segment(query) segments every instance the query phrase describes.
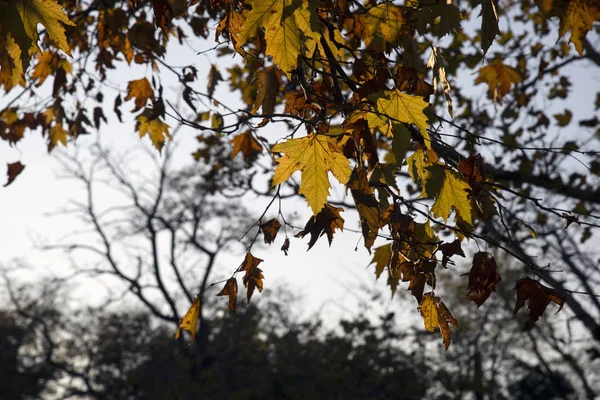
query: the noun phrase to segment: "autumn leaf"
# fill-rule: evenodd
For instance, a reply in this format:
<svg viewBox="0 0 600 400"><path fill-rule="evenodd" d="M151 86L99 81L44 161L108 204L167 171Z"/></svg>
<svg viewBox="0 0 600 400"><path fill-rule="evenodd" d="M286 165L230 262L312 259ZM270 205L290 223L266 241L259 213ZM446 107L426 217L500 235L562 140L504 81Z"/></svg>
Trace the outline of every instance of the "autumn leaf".
<svg viewBox="0 0 600 400"><path fill-rule="evenodd" d="M446 106L450 117L453 117L453 111L452 100L450 96L451 87L449 81L447 80L446 73L444 66L443 58L440 53L439 48L435 47L432 47L432 51L426 66L434 71L433 86L435 91L437 90L438 84L441 88L446 101Z"/></svg>
<svg viewBox="0 0 600 400"><path fill-rule="evenodd" d="M239 47L248 42L253 38L258 37L258 33L263 27L268 26L268 22L272 15L276 16L282 14L284 2L281 0L252 0L247 2L247 3L251 8L243 13L244 20L236 33L237 35L236 41Z"/></svg>
<svg viewBox="0 0 600 400"><path fill-rule="evenodd" d="M481 12L482 19L481 26L481 45L484 55L487 51L492 44L496 36L501 34L498 25L498 19L497 0L481 0L482 9Z"/></svg>
<svg viewBox="0 0 600 400"><path fill-rule="evenodd" d="M65 147L67 144L67 140L68 132L64 130L63 125L61 124L54 124L50 129L48 134L49 140L48 147L48 151L50 151L56 147L58 143L62 143Z"/></svg>
<svg viewBox="0 0 600 400"><path fill-rule="evenodd" d="M25 166L19 161L12 163L7 163L7 182L4 184L4 188L5 187L11 184L22 171L24 170Z"/></svg>
<svg viewBox="0 0 600 400"><path fill-rule="evenodd" d="M281 248L281 252L282 250L287 257L289 251L290 241L288 237L286 237L283 244Z"/></svg>
<svg viewBox="0 0 600 400"><path fill-rule="evenodd" d="M277 219L274 218L269 221L261 225L260 228L264 236L264 241L266 244L270 244L274 241L279 230L281 225Z"/></svg>
<svg viewBox="0 0 600 400"><path fill-rule="evenodd" d="M280 12L274 12L265 26L265 39L266 45L265 54L273 57L273 60L286 75L291 79L291 73L296 67L298 61L298 57L302 51L301 32L291 12L287 11L287 7L292 7L290 0L279 0L284 5Z"/></svg>
<svg viewBox="0 0 600 400"><path fill-rule="evenodd" d="M307 251L310 250L320 237L326 233L330 247L336 229L339 229L343 231L344 220L339 214L345 209L334 207L326 203L320 212L315 216L310 217L303 230L294 236L302 238L308 234L311 235L308 245Z"/></svg>
<svg viewBox="0 0 600 400"><path fill-rule="evenodd" d="M152 4L154 13L154 20L156 27L161 28L163 32L167 33L173 17L173 11L170 4L168 0L152 0Z"/></svg>
<svg viewBox="0 0 600 400"><path fill-rule="evenodd" d="M475 80L475 84L486 83L488 86L488 97L492 99L497 103L502 104L502 98L510 91L512 84L521 82L521 77L517 71L513 68L504 64L500 61L496 60L490 65L485 66L479 69L477 79Z"/></svg>
<svg viewBox="0 0 600 400"><path fill-rule="evenodd" d="M473 220L472 215L472 208L467 194L471 187L455 172L449 169L439 166L428 169L431 174L425 186L423 195L428 196L434 196L435 200L431 210L434 216L438 218L448 219L452 211L455 210L457 216L464 220L467 224L472 225Z"/></svg>
<svg viewBox="0 0 600 400"><path fill-rule="evenodd" d="M257 155L261 153L263 149L261 145L254 137L251 131L246 132L236 136L229 142L233 144L233 148L231 156L232 159L241 152L245 160L248 160Z"/></svg>
<svg viewBox="0 0 600 400"><path fill-rule="evenodd" d="M200 298L196 297L193 302L191 306L185 315L180 321L180 323L175 335L175 340L179 339L182 329L190 332L191 336L191 341L194 342L196 334L200 310Z"/></svg>
<svg viewBox="0 0 600 400"><path fill-rule="evenodd" d="M461 240L457 239L450 243L443 243L439 246L439 250L442 252L443 256L442 261L442 265L445 267L452 256L457 255L462 256L460 257L465 257L465 254L461 246Z"/></svg>
<svg viewBox="0 0 600 400"><path fill-rule="evenodd" d="M405 18L400 8L392 3L386 2L369 9L368 13L366 14L364 23L366 27L363 37L367 46L371 44L376 35L381 35L386 42L393 45L397 43L403 33L402 27L408 22Z"/></svg>
<svg viewBox="0 0 600 400"><path fill-rule="evenodd" d="M280 73L276 67L272 66L258 72L258 91L255 104L253 106L252 113L256 113L262 106L262 114L271 114L274 112L276 103L277 95L281 84L280 79Z"/></svg>
<svg viewBox="0 0 600 400"><path fill-rule="evenodd" d="M170 127L159 118L149 119L147 115L143 115L137 116L136 129L141 137L148 135L153 144L157 150L161 151L167 139L172 140L171 133L170 135L168 128Z"/></svg>
<svg viewBox="0 0 600 400"><path fill-rule="evenodd" d="M290 139L282 143L276 144L270 152L281 152L286 154L277 160L278 164L273 177L273 186L280 184L289 179L294 172L301 171L301 181L299 193L304 195L314 214L318 214L325 204L329 195L330 182L328 176L329 170L342 185L347 183L351 173L348 160L344 155L334 139L323 135L310 134L306 137L298 139Z"/></svg>
<svg viewBox="0 0 600 400"><path fill-rule="evenodd" d="M375 124L380 127L382 124L381 120L384 119L383 124L387 124L387 118L392 119L392 122L397 121L403 122L409 125L414 123L418 128L427 144L430 139L427 129L429 125L424 109L430 105L422 97L406 94L401 92L397 89L390 91L386 91L383 96L377 97L377 104L376 108L379 115ZM392 134L382 130L382 132L388 136ZM369 122L369 126L372 127L373 118Z"/></svg>
<svg viewBox="0 0 600 400"><path fill-rule="evenodd" d="M600 3L596 0L568 0L568 4L566 8L566 12L560 14L559 38L563 37L569 30L571 32L569 41L574 44L580 56L583 56L584 46L583 41L588 31L592 29L594 23L600 20ZM558 2L558 0L553 1Z"/></svg>
<svg viewBox="0 0 600 400"><path fill-rule="evenodd" d="M559 306L557 313L563 308L565 300L564 294L555 289L549 288L530 278L523 278L518 281L515 287L517 294L517 298L514 312L516 313L528 302L528 306L530 322L531 324L535 323L544 312L550 302L553 302Z"/></svg>
<svg viewBox="0 0 600 400"><path fill-rule="evenodd" d="M375 264L375 269L376 279L378 279L383 271L390 265L392 258L392 244L387 244L382 246L381 246L374 249L374 254L372 260L368 265Z"/></svg>
<svg viewBox="0 0 600 400"><path fill-rule="evenodd" d="M425 327L429 332L434 332L436 328L439 328L442 336L445 348L447 350L451 342L451 329L449 323L457 327L458 325L456 320L439 297L434 297L432 292L424 294L419 309L424 321Z"/></svg>
<svg viewBox="0 0 600 400"><path fill-rule="evenodd" d="M236 313L236 302L238 289L237 282L236 278L231 278L226 281L224 288L216 296L228 296L229 300L228 307L231 312Z"/></svg>
<svg viewBox="0 0 600 400"><path fill-rule="evenodd" d="M477 307L481 306L489 297L494 290L496 285L501 279L497 271L496 263L494 258L491 254L484 252L477 252L473 258L473 263L469 273L469 279L467 289L469 291L466 297L476 303Z"/></svg>
<svg viewBox="0 0 600 400"><path fill-rule="evenodd" d="M208 76L207 90L208 98L212 99L215 89L217 85L220 81L223 81L223 78L216 65L212 63Z"/></svg>
<svg viewBox="0 0 600 400"><path fill-rule="evenodd" d="M127 101L135 98L135 105L134 112L139 110L144 107L149 99L152 100L154 99L154 92L147 78L144 77L140 79L131 81L128 84L127 91L127 95L124 100Z"/></svg>
<svg viewBox="0 0 600 400"><path fill-rule="evenodd" d="M23 63L21 60L21 49L9 32L9 34L5 36L0 34L0 86L4 86L5 91L11 90L15 86L20 85L24 86L25 82L23 78ZM4 39L4 43L1 43L2 39ZM0 13L2 10L0 5L0 7ZM2 28L0 26L0 33Z"/></svg>
<svg viewBox="0 0 600 400"><path fill-rule="evenodd" d="M257 267L263 260L255 257L248 251L243 262L237 270L239 272L244 271L243 283L247 290L247 298L248 304L252 296L256 287L261 293L263 289L263 281L264 277L261 269Z"/></svg>

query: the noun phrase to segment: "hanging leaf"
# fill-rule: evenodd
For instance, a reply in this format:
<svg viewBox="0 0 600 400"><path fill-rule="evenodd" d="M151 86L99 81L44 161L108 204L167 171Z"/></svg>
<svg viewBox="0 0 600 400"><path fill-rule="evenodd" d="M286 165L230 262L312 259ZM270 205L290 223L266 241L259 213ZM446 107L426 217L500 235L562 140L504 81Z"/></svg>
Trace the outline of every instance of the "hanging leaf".
<svg viewBox="0 0 600 400"><path fill-rule="evenodd" d="M247 131L234 137L234 138L229 141L233 144L233 148L231 156L232 159L241 152L243 154L244 160L249 160L258 155L261 154L263 149L261 144L254 137L251 131Z"/></svg>
<svg viewBox="0 0 600 400"><path fill-rule="evenodd" d="M147 78L144 77L140 79L131 81L128 84L127 91L127 95L124 100L127 101L135 98L135 107L133 111L137 111L146 106L148 100L154 100L154 92Z"/></svg>
<svg viewBox="0 0 600 400"><path fill-rule="evenodd" d="M141 138L148 135L151 141L157 150L161 151L167 139L168 140L172 140L172 136L169 132L169 126L159 118L149 119L147 115L141 115L137 117L136 128Z"/></svg>
<svg viewBox="0 0 600 400"><path fill-rule="evenodd" d="M392 244L387 244L382 246L381 246L374 249L374 254L372 259L369 265L370 265L375 263L375 271L376 279L378 279L383 271L390 265L392 258Z"/></svg>
<svg viewBox="0 0 600 400"><path fill-rule="evenodd" d="M281 152L286 154L277 160L278 164L273 177L273 186L280 184L289 179L294 172L301 171L301 181L299 193L304 195L314 214L318 214L324 206L329 195L330 182L328 176L329 170L341 184L347 184L351 173L349 161L338 146L335 139L322 135L311 134L306 137L299 139L291 139L275 145L270 152Z"/></svg>
<svg viewBox="0 0 600 400"><path fill-rule="evenodd" d="M335 231L337 229L343 230L344 219L340 216L340 212L344 211L344 209L334 207L326 203L320 212L315 216L310 217L303 230L294 236L302 238L308 234L311 235L308 245L307 251L310 250L320 237L326 233L328 240L330 247L332 242Z"/></svg>
<svg viewBox="0 0 600 400"><path fill-rule="evenodd" d="M592 29L595 22L600 21L600 2L593 0L568 0L568 4L566 8L566 12L561 9L556 11L560 12L559 38L562 38L569 30L571 32L569 41L574 44L580 56L583 56L584 48L583 41L588 31ZM558 8L565 4L556 0L553 3L559 3Z"/></svg>
<svg viewBox="0 0 600 400"><path fill-rule="evenodd" d="M502 98L510 91L512 84L521 82L521 77L515 69L504 64L500 61L496 60L490 65L485 66L479 69L478 76L474 84L485 83L488 85L488 97L492 99L499 104L502 104Z"/></svg>
<svg viewBox="0 0 600 400"><path fill-rule="evenodd" d="M196 297L193 302L191 306L185 315L180 321L180 323L175 335L175 340L179 339L182 329L190 332L191 336L191 341L195 343L195 339L199 316L200 310L200 301L199 297Z"/></svg>
<svg viewBox="0 0 600 400"><path fill-rule="evenodd" d="M11 184L22 171L24 170L25 166L19 161L12 163L7 163L7 177L8 177L7 181L4 185L4 188L5 187Z"/></svg>
<svg viewBox="0 0 600 400"><path fill-rule="evenodd" d="M419 308L424 321L425 327L428 331L433 332L439 327L443 340L446 351L451 343L451 329L449 323L457 327L457 321L453 316L439 297L433 297L433 293L430 292L423 295L423 299Z"/></svg>
<svg viewBox="0 0 600 400"><path fill-rule="evenodd" d="M266 244L270 244L274 241L279 230L281 225L277 219L274 218L269 221L261 225L260 228L264 236L264 241Z"/></svg>
<svg viewBox="0 0 600 400"><path fill-rule="evenodd" d="M497 0L480 0L482 6L481 17L482 15L481 32L481 47L485 55L492 44L496 36L501 34L498 25L498 19Z"/></svg>
<svg viewBox="0 0 600 400"><path fill-rule="evenodd" d="M439 250L442 252L443 256L442 261L442 265L445 267L452 256L457 255L462 256L460 257L465 257L465 254L461 246L461 240L457 239L450 243L443 243L439 246Z"/></svg>
<svg viewBox="0 0 600 400"><path fill-rule="evenodd" d="M496 284L501 281L500 275L498 274L495 259L491 254L484 252L477 252L473 258L473 263L469 273L469 279L467 289L469 291L466 297L476 303L477 307L481 306L489 297L495 289Z"/></svg>
<svg viewBox="0 0 600 400"><path fill-rule="evenodd" d="M231 312L236 313L236 303L238 288L237 281L235 278L231 278L226 281L224 288L216 296L228 296L229 300L228 307Z"/></svg>
<svg viewBox="0 0 600 400"><path fill-rule="evenodd" d="M523 278L517 282L515 288L517 292L517 299L514 312L517 313L528 301L529 318L531 324L535 323L544 312L550 302L553 302L559 306L557 313L563 308L565 300L564 294L556 289L549 288L530 278Z"/></svg>
<svg viewBox="0 0 600 400"><path fill-rule="evenodd" d="M208 76L207 90L208 98L212 99L215 89L217 85L220 81L223 81L223 78L216 65L212 63Z"/></svg>
<svg viewBox="0 0 600 400"><path fill-rule="evenodd" d="M290 242L289 238L286 237L284 242L281 248L281 252L282 250L287 257L289 249L290 243Z"/></svg>
<svg viewBox="0 0 600 400"><path fill-rule="evenodd" d="M255 289L258 289L261 293L263 289L263 281L264 277L261 269L257 267L263 260L255 257L248 251L243 262L238 269L239 272L244 271L243 283L247 290L247 299L248 303L249 303Z"/></svg>

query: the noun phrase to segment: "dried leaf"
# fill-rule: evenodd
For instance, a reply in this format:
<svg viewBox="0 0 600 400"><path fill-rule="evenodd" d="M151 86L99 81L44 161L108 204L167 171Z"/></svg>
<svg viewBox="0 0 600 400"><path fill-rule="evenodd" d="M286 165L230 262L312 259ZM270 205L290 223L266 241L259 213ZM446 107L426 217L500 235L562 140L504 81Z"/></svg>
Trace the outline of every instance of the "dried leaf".
<svg viewBox="0 0 600 400"><path fill-rule="evenodd" d="M208 77L207 92L209 99L212 99L215 89L217 85L220 81L223 81L223 78L216 65L212 64L210 69L209 72Z"/></svg>
<svg viewBox="0 0 600 400"><path fill-rule="evenodd" d="M308 245L307 251L310 250L317 241L320 236L326 234L330 245L331 245L336 228L337 229L343 230L344 219L340 216L340 212L344 211L344 209L334 207L326 203L320 212L315 216L311 216L308 221L303 230L294 236L302 238L308 234L311 235Z"/></svg>
<svg viewBox="0 0 600 400"><path fill-rule="evenodd" d="M496 284L501 281L501 279L497 271L497 266L494 258L491 254L484 252L477 252L473 258L473 264L469 273L469 280L467 288L468 291L467 298L477 304L477 307L481 306L489 297L495 289Z"/></svg>
<svg viewBox="0 0 600 400"><path fill-rule="evenodd" d="M286 237L284 242L281 248L281 252L282 250L287 257L289 249L290 243L290 242L289 238Z"/></svg>
<svg viewBox="0 0 600 400"><path fill-rule="evenodd" d="M229 296L229 300L228 307L231 312L236 313L236 303L238 288L237 281L235 278L231 278L226 281L224 288L216 296Z"/></svg>
<svg viewBox="0 0 600 400"><path fill-rule="evenodd" d="M146 106L148 100L154 100L154 92L147 78L144 77L140 79L131 81L128 84L127 91L127 95L124 100L127 101L135 98L135 107L133 111L137 111Z"/></svg>
<svg viewBox="0 0 600 400"><path fill-rule="evenodd" d="M442 262L442 266L446 267L448 262L452 256L457 255L462 256L460 257L465 257L465 254L461 246L461 240L457 239L450 243L443 243L439 246L439 250L443 253Z"/></svg>
<svg viewBox="0 0 600 400"><path fill-rule="evenodd" d="M384 271L386 267L389 267L392 259L392 243L375 248L373 257L369 265L375 263L375 269L376 279L378 279L383 271Z"/></svg>
<svg viewBox="0 0 600 400"><path fill-rule="evenodd" d="M424 320L425 328L431 332L434 332L439 326L446 351L451 343L451 329L449 323L457 327L458 325L456 320L439 297L433 297L433 293L430 292L423 295L423 299L420 305L419 309Z"/></svg>
<svg viewBox="0 0 600 400"><path fill-rule="evenodd" d="M233 144L233 148L231 156L232 160L240 151L243 154L244 160L248 160L257 155L261 153L263 149L260 143L254 137L251 131L246 132L236 136L229 142Z"/></svg>
<svg viewBox="0 0 600 400"><path fill-rule="evenodd" d="M260 228L264 236L264 241L266 244L270 244L274 241L279 230L281 225L277 219L273 217L273 219L261 225Z"/></svg>
<svg viewBox="0 0 600 400"><path fill-rule="evenodd" d="M256 287L261 293L263 289L263 281L264 277L261 269L257 266L264 260L254 257L249 251L245 257L244 261L240 266L237 271L245 271L245 274L243 278L243 283L247 290L247 299L248 303L249 303Z"/></svg>
<svg viewBox="0 0 600 400"><path fill-rule="evenodd" d="M517 313L525 304L528 300L529 306L528 306L530 322L531 324L535 323L544 312L550 302L553 302L559 306L557 313L563 308L565 300L564 294L556 289L549 288L530 278L523 278L517 282L515 288L517 292L517 299L514 312Z"/></svg>
<svg viewBox="0 0 600 400"><path fill-rule="evenodd" d="M25 166L19 161L12 163L7 163L7 176L8 178L6 184L3 186L5 187L11 184L20 173L24 170Z"/></svg>

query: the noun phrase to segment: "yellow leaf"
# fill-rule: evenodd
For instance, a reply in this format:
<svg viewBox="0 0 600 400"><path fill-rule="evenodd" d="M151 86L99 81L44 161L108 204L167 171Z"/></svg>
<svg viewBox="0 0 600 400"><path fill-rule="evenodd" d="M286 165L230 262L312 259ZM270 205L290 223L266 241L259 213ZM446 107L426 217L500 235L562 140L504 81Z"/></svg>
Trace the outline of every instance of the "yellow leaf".
<svg viewBox="0 0 600 400"><path fill-rule="evenodd" d="M248 131L239 135L238 135L230 141L234 147L231 156L232 159L240 152L243 154L245 161L256 155L262 153L262 146L253 136L251 131Z"/></svg>
<svg viewBox="0 0 600 400"><path fill-rule="evenodd" d="M258 91L255 103L252 109L252 113L256 113L262 105L262 114L271 114L274 112L276 103L276 97L281 84L280 79L281 74L276 67L272 66L259 71L257 79L258 79L257 87L258 85Z"/></svg>
<svg viewBox="0 0 600 400"><path fill-rule="evenodd" d="M569 30L571 31L570 42L574 44L576 49L581 57L583 54L583 41L588 31L592 29L594 22L600 21L600 2L597 0L569 0L565 13L560 15L559 38L564 36Z"/></svg>
<svg viewBox="0 0 600 400"><path fill-rule="evenodd" d="M216 296L228 296L229 301L228 302L228 307L231 312L236 313L236 303L238 288L237 282L236 278L231 278L226 281L224 288Z"/></svg>
<svg viewBox="0 0 600 400"><path fill-rule="evenodd" d="M245 274L243 278L243 283L247 290L247 300L249 303L254 291L257 287L260 293L263 289L263 281L264 277L261 269L257 267L263 260L253 256L249 251L245 257L244 261L240 266L237 271L245 271Z"/></svg>
<svg viewBox="0 0 600 400"><path fill-rule="evenodd" d="M389 266L392 258L392 244L387 244L382 246L381 246L374 249L375 253L369 265L375 263L375 270L376 278L378 279L385 268Z"/></svg>
<svg viewBox="0 0 600 400"><path fill-rule="evenodd" d="M48 151L51 151L55 147L56 147L59 142L66 146L67 144L67 130L66 132L61 124L56 124L49 130L49 138Z"/></svg>
<svg viewBox="0 0 600 400"><path fill-rule="evenodd" d="M23 64L21 60L22 51L10 33L5 36L0 33L0 86L4 86L6 91L10 91L14 86L19 85L24 86L25 82L23 78Z"/></svg>
<svg viewBox="0 0 600 400"><path fill-rule="evenodd" d="M135 98L135 109L132 111L137 111L146 105L147 101L154 98L154 93L152 88L148 79L146 77L128 82L127 95L124 100L127 101Z"/></svg>
<svg viewBox="0 0 600 400"><path fill-rule="evenodd" d="M72 64L61 57L58 53L49 51L43 51L38 58L37 63L33 69L31 77L38 80L38 86L44 83L45 79L50 75L54 74L55 71L60 68L64 70L65 73L72 73Z"/></svg>
<svg viewBox="0 0 600 400"><path fill-rule="evenodd" d="M440 166L432 169L432 174L427 183L427 195L436 197L436 198L431 210L435 218L443 218L445 221L450 215L453 207L457 215L464 220L467 224L472 225L472 209L468 194L470 186L453 171Z"/></svg>
<svg viewBox="0 0 600 400"><path fill-rule="evenodd" d="M252 38L257 37L260 29L268 25L267 24L272 15L281 15L283 10L283 0L253 0L245 3L251 6L250 10L245 10L243 14L245 19L237 32L237 45L240 46L249 42Z"/></svg>
<svg viewBox="0 0 600 400"><path fill-rule="evenodd" d="M504 64L501 61L497 60L490 65L488 65L479 69L477 78L474 84L487 83L489 88L487 96L500 104L502 103L502 99L510 90L512 83L517 83L522 81L521 77L515 69Z"/></svg>
<svg viewBox="0 0 600 400"><path fill-rule="evenodd" d="M342 185L347 183L351 173L348 160L344 155L334 139L321 135L310 134L306 137L298 139L291 139L275 145L271 151L285 153L285 155L277 160L278 164L273 177L273 186L278 185L289 179L294 172L301 171L301 181L299 193L304 195L314 214L317 215L323 207L329 195L330 182L328 176L329 170Z"/></svg>
<svg viewBox="0 0 600 400"><path fill-rule="evenodd" d="M59 4L54 0L16 0L14 4L22 20L24 29L28 37L32 40L31 45L38 53L40 50L37 44L39 39L38 28L38 24L42 24L45 28L51 40L62 50L70 56L70 49L65 34L65 30L62 24L66 25L75 26L75 24L67 17Z"/></svg>
<svg viewBox="0 0 600 400"><path fill-rule="evenodd" d="M300 31L292 15L285 15L289 13L273 13L266 26L265 37L266 47L265 54L273 57L274 61L289 78L291 78L292 71L296 68L299 54L301 54L302 44L300 37Z"/></svg>
<svg viewBox="0 0 600 400"><path fill-rule="evenodd" d="M137 117L136 129L139 133L140 137L144 137L147 133L148 134L154 146L160 151L161 151L167 138L168 139L171 140L172 138L168 130L169 126L158 118L150 119L145 115L141 115Z"/></svg>
<svg viewBox="0 0 600 400"><path fill-rule="evenodd" d="M439 327L438 313L434 298L430 293L426 293L423 297L422 301L420 305L420 312L423 318L425 327L428 331L433 332L435 331L435 328Z"/></svg>
<svg viewBox="0 0 600 400"><path fill-rule="evenodd" d="M409 124L413 124L418 127L426 143L429 143L430 139L427 130L429 125L424 110L429 104L420 97L403 93L397 89L384 92L384 96L377 98L377 110L380 115L384 115L393 119L392 123L395 121L400 121ZM388 136L392 136L392 132L388 130L388 133L384 132Z"/></svg>
<svg viewBox="0 0 600 400"><path fill-rule="evenodd" d="M402 34L402 26L407 22L402 13L399 7L389 2L385 2L369 9L365 19L365 25L364 36L363 38L368 47L378 33L383 36L384 40L390 44L396 44L399 40Z"/></svg>
<svg viewBox="0 0 600 400"><path fill-rule="evenodd" d="M182 329L190 332L191 336L191 341L194 342L196 334L200 310L200 300L197 296L193 302L191 306L185 315L180 321L180 324L176 332L175 337L176 341L180 336Z"/></svg>

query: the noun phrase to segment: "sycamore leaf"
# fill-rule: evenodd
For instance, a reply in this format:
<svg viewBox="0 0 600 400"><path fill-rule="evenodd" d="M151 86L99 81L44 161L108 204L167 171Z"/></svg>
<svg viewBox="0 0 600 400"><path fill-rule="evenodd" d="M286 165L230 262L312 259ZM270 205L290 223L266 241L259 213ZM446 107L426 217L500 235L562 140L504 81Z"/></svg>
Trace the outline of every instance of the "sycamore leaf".
<svg viewBox="0 0 600 400"><path fill-rule="evenodd" d="M75 24L67 17L59 4L54 0L18 0L13 2L21 18L25 32L31 41L31 45L38 53L40 50L37 43L39 39L38 28L38 24L42 24L46 30L51 40L63 51L70 56L70 50L63 25L75 26ZM27 45L28 41L25 39L19 42L22 51L26 52L30 49Z"/></svg>
<svg viewBox="0 0 600 400"><path fill-rule="evenodd" d="M403 93L397 89L384 92L384 96L377 97L377 112L394 120L391 123L399 121L409 124L413 124L418 127L426 143L430 142L429 135L427 131L429 125L424 110L429 104L420 97Z"/></svg>
<svg viewBox="0 0 600 400"><path fill-rule="evenodd" d="M385 2L369 9L364 22L365 26L364 35L364 40L368 47L376 35L380 34L386 42L393 45L397 43L403 33L402 26L408 22L403 15L401 9L397 6L390 2Z"/></svg>
<svg viewBox="0 0 600 400"><path fill-rule="evenodd" d="M475 80L475 84L486 83L488 86L488 97L492 99L497 103L502 104L502 98L510 91L512 84L521 82L521 77L515 69L504 64L500 61L496 60L490 65L485 66L479 69L477 79Z"/></svg>
<svg viewBox="0 0 600 400"><path fill-rule="evenodd" d="M56 147L58 143L62 143L65 147L67 144L67 140L68 132L64 129L62 124L56 123L49 131L49 137L48 150L49 152Z"/></svg>
<svg viewBox="0 0 600 400"><path fill-rule="evenodd" d="M247 298L248 304L252 296L256 287L261 293L263 289L263 281L264 277L261 269L257 267L263 260L255 257L248 251L243 262L238 269L239 272L244 271L243 283L247 290Z"/></svg>
<svg viewBox="0 0 600 400"><path fill-rule="evenodd" d="M281 252L282 250L287 257L289 251L290 241L288 237L286 237L284 242L281 248Z"/></svg>
<svg viewBox="0 0 600 400"><path fill-rule="evenodd" d="M555 289L549 288L530 278L523 278L518 281L515 287L517 294L517 299L514 312L517 313L519 309L523 307L526 301L530 302L528 304L530 323L535 323L544 312L550 302L553 302L559 306L557 313L563 308L565 300L564 294Z"/></svg>
<svg viewBox="0 0 600 400"><path fill-rule="evenodd" d="M484 252L477 252L473 258L473 264L469 273L469 280L467 288L468 292L467 298L477 304L477 307L481 306L487 299L495 289L496 284L501 280L500 276L497 271L497 266L494 258L491 254Z"/></svg>
<svg viewBox="0 0 600 400"><path fill-rule="evenodd" d="M493 43L495 37L500 34L498 23L497 0L481 0L482 9L481 13L482 17L481 32L481 45L484 55Z"/></svg>
<svg viewBox="0 0 600 400"><path fill-rule="evenodd" d="M225 285L221 291L216 296L228 296L229 298L228 307L231 312L236 313L236 303L238 288L237 281L235 278L231 278L226 281Z"/></svg>
<svg viewBox="0 0 600 400"><path fill-rule="evenodd" d="M340 215L344 208L336 208L326 203L320 212L315 216L311 216L308 221L303 230L294 236L302 238L308 234L311 235L308 245L307 251L310 250L317 241L317 239L326 233L330 247L331 245L336 228L343 231L344 220Z"/></svg>
<svg viewBox="0 0 600 400"><path fill-rule="evenodd" d="M3 43L0 42L0 86L4 86L5 91L11 90L14 86L19 85L24 86L25 82L23 78L23 63L21 60L22 51L10 33L5 37L0 33L0 41L3 39ZM0 26L0 32L2 29Z"/></svg>
<svg viewBox="0 0 600 400"><path fill-rule="evenodd" d="M124 100L127 101L135 98L135 108L133 112L137 111L146 106L148 100L154 99L154 92L147 78L144 77L140 79L131 81L128 84L127 91L127 95Z"/></svg>
<svg viewBox="0 0 600 400"><path fill-rule="evenodd" d="M429 169L431 173L431 177L427 180L426 189L426 195L435 197L434 203L431 209L434 217L447 220L451 213L452 209L456 210L456 215L464 220L467 224L472 225L472 207L468 195L470 187L457 173L449 169L440 166L436 166Z"/></svg>
<svg viewBox="0 0 600 400"><path fill-rule="evenodd" d="M563 37L569 30L571 32L569 41L574 44L580 56L583 56L583 49L584 51L583 41L588 31L592 29L594 22L600 21L600 3L596 0L569 0L566 8L566 12L560 14L559 38Z"/></svg>
<svg viewBox="0 0 600 400"><path fill-rule="evenodd" d="M24 170L25 166L19 161L18 161L14 163L7 163L7 181L4 185L4 188L5 187L11 184L22 171Z"/></svg>
<svg viewBox="0 0 600 400"><path fill-rule="evenodd" d="M191 306L185 315L180 321L180 323L175 335L176 341L180 336L182 329L190 332L191 336L191 341L194 342L196 334L200 310L200 300L197 296L193 302Z"/></svg>
<svg viewBox="0 0 600 400"><path fill-rule="evenodd" d="M253 136L251 131L246 132L238 135L229 142L233 144L233 148L231 156L232 159L239 153L241 152L245 160L251 159L253 157L261 153L263 148L259 142Z"/></svg>
<svg viewBox="0 0 600 400"><path fill-rule="evenodd" d="M411 13L411 18L415 20L418 33L425 34L427 26L428 25L432 26L432 31L440 37L459 29L461 17L460 11L457 6L443 1L429 3L421 2L419 4L419 8Z"/></svg>
<svg viewBox="0 0 600 400"><path fill-rule="evenodd" d="M318 214L325 204L329 195L330 182L328 176L329 170L342 185L347 183L351 173L348 160L338 146L335 139L322 135L311 134L306 137L298 139L291 139L275 145L271 151L285 153L285 155L277 160L278 164L273 177L273 186L280 184L289 179L294 172L301 171L301 181L299 193L304 195L314 214Z"/></svg>
<svg viewBox="0 0 600 400"><path fill-rule="evenodd" d="M457 239L450 243L443 243L439 246L439 250L442 252L443 256L442 261L442 265L445 267L452 256L457 255L462 256L460 257L465 257L465 254L461 246L461 240Z"/></svg>
<svg viewBox="0 0 600 400"><path fill-rule="evenodd" d="M265 54L273 57L273 60L290 79L292 72L296 67L298 58L302 50L302 42L300 36L300 31L295 20L291 14L291 5L287 5L281 12L273 13L266 25L265 37L266 47ZM282 1L285 5L289 1Z"/></svg>
<svg viewBox="0 0 600 400"><path fill-rule="evenodd" d="M378 279L383 271L390 265L392 258L392 243L375 248L373 257L369 265L375 263L375 269L376 279Z"/></svg>
<svg viewBox="0 0 600 400"><path fill-rule="evenodd" d="M439 297L434 297L432 292L424 294L419 309L424 320L425 328L431 332L434 332L439 326L446 351L451 343L451 329L449 325L450 323L456 327L458 326L457 320L453 316Z"/></svg>
<svg viewBox="0 0 600 400"><path fill-rule="evenodd" d="M264 241L266 244L270 244L274 241L279 230L281 225L277 219L274 218L269 221L261 225L260 228L264 236Z"/></svg>
<svg viewBox="0 0 600 400"><path fill-rule="evenodd" d="M280 15L283 10L283 0L252 0L247 2L252 8L249 10L245 10L243 14L245 18L238 31L234 32L237 34L236 42L239 47L248 42L253 38L258 37L258 33L263 27L268 26L268 22L272 15Z"/></svg>
<svg viewBox="0 0 600 400"><path fill-rule="evenodd" d="M172 137L168 129L170 127L159 118L150 119L145 115L137 116L136 129L141 137L148 135L154 146L160 151L161 151L167 139L172 141Z"/></svg>
<svg viewBox="0 0 600 400"><path fill-rule="evenodd" d="M216 65L212 63L208 76L207 90L208 98L211 100L217 85L220 81L223 81L223 78Z"/></svg>
<svg viewBox="0 0 600 400"><path fill-rule="evenodd" d="M256 113L262 106L262 114L272 114L275 109L277 95L281 84L280 79L280 72L276 67L272 66L261 70L258 74L258 84L257 82L258 90L256 100L251 112Z"/></svg>

